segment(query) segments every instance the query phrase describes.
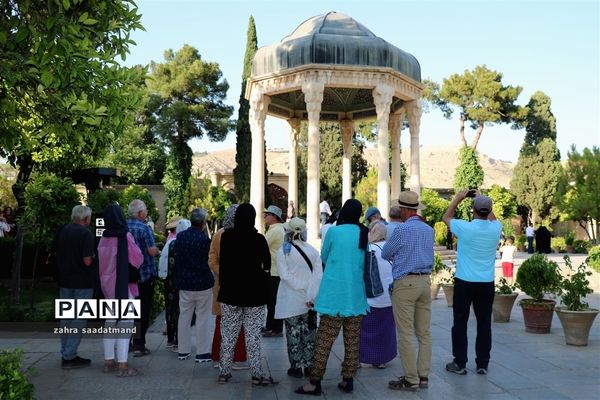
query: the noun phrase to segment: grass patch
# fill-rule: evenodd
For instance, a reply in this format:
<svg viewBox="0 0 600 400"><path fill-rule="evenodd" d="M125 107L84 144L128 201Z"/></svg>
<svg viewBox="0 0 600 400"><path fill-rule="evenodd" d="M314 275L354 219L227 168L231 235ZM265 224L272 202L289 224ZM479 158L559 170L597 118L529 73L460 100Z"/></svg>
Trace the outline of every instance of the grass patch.
<svg viewBox="0 0 600 400"><path fill-rule="evenodd" d="M29 322L54 321L54 301L58 296L59 292L57 287L37 287L32 290L30 286L21 288L20 301L18 304L11 304L8 286L4 284L0 283L0 321L7 322Z"/></svg>

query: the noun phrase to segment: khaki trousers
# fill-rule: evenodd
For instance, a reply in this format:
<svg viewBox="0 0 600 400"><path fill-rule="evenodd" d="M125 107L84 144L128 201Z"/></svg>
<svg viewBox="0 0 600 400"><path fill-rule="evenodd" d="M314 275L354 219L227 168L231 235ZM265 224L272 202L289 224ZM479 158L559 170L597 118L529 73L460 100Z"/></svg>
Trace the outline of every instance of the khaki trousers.
<svg viewBox="0 0 600 400"><path fill-rule="evenodd" d="M431 365L432 345L430 329L431 311L430 275L409 275L394 281L392 296L393 312L398 335L398 348L406 380L413 384L419 384L419 377L428 377ZM415 335L418 341L418 350L416 347L414 341Z"/></svg>

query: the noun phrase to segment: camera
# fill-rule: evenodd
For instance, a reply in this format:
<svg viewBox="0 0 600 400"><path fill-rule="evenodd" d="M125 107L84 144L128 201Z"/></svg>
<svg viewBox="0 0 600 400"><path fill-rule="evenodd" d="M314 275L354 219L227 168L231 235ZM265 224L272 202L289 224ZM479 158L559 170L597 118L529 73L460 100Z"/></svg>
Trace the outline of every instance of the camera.
<svg viewBox="0 0 600 400"><path fill-rule="evenodd" d="M476 197L476 191L478 190L474 189L470 189L466 194L465 196L468 197L472 198Z"/></svg>

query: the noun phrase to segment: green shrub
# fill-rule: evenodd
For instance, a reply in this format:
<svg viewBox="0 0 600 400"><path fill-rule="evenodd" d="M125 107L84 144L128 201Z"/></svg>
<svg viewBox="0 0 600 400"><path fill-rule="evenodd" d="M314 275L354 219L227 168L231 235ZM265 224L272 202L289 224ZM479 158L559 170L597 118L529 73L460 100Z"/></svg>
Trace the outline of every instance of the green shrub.
<svg viewBox="0 0 600 400"><path fill-rule="evenodd" d="M92 210L93 214L102 214L105 208L110 204L119 203L120 198L120 194L117 190L113 189L104 189L102 190L97 190L92 193L88 196L87 203Z"/></svg>
<svg viewBox="0 0 600 400"><path fill-rule="evenodd" d="M590 242L585 240L575 240L573 244L575 253L579 253L583 254L588 253L588 251L592 246Z"/></svg>
<svg viewBox="0 0 600 400"><path fill-rule="evenodd" d="M150 321L152 321L161 313L164 308L165 304L164 291L164 281L161 279L154 279L154 288L152 308L150 317Z"/></svg>
<svg viewBox="0 0 600 400"><path fill-rule="evenodd" d="M569 257L565 255L564 259L566 265L570 271L570 276L567 278L563 278L560 285L561 303L564 304L566 309L572 311L580 311L587 310L589 307L588 303L583 300L587 295L593 293L588 278L592 273L591 271L587 270L586 264L582 262L576 271L573 267Z"/></svg>
<svg viewBox="0 0 600 400"><path fill-rule="evenodd" d="M518 246L526 246L524 245L528 242L527 241L526 235L522 234L520 235L518 235L515 239L515 245Z"/></svg>
<svg viewBox="0 0 600 400"><path fill-rule="evenodd" d="M588 256L586 260L586 261L591 268L600 273L600 245L596 245L598 246L591 247L589 250Z"/></svg>
<svg viewBox="0 0 600 400"><path fill-rule="evenodd" d="M32 374L32 369L22 372L22 350L21 349L11 350L0 351L0 400L28 400L33 399L34 387L29 381L27 375Z"/></svg>
<svg viewBox="0 0 600 400"><path fill-rule="evenodd" d="M434 225L434 233L435 243L439 245L447 245L447 238L448 228L446 224L445 223L440 221L441 222L436 222Z"/></svg>
<svg viewBox="0 0 600 400"><path fill-rule="evenodd" d="M506 279L507 278L501 277L498 282L498 283L495 284L495 292L496 294L505 295L514 293L516 289L517 284L510 285Z"/></svg>
<svg viewBox="0 0 600 400"><path fill-rule="evenodd" d="M523 291L535 301L539 301L543 299L545 293L558 293L560 289L561 277L558 265L557 263L548 259L546 255L542 254L534 254L522 263L517 272L516 282L521 290Z"/></svg>
<svg viewBox="0 0 600 400"><path fill-rule="evenodd" d="M565 244L568 246L572 246L574 245L575 237L574 233L572 231L568 231L564 236Z"/></svg>
<svg viewBox="0 0 600 400"><path fill-rule="evenodd" d="M443 271L446 267L441 257L436 253L434 253L434 262L432 270L432 275L434 276L438 274Z"/></svg>
<svg viewBox="0 0 600 400"><path fill-rule="evenodd" d="M151 194L148 189L142 187L138 185L133 184L122 191L120 196L119 203L122 207L126 216L129 216L127 211L129 203L135 199L139 199L143 201L147 207L149 216L151 217L153 221L158 221L160 215Z"/></svg>
<svg viewBox="0 0 600 400"><path fill-rule="evenodd" d="M561 252L566 250L566 246L565 239L564 237L557 236L559 237L555 237L551 238L551 248L554 249L559 249Z"/></svg>

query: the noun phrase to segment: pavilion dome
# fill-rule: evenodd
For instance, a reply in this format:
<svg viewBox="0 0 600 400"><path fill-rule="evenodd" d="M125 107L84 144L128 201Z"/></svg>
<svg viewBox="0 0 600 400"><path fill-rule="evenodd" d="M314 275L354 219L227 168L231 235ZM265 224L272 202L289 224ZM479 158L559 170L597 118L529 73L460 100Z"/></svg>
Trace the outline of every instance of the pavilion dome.
<svg viewBox="0 0 600 400"><path fill-rule="evenodd" d="M279 43L262 47L258 49L253 60L252 73L254 77L265 75L281 73L285 70L312 64L340 65L390 68L416 81L421 82L421 72L418 60L412 55L398 48L373 34L370 30L347 15L333 11L325 14L313 17L299 25L292 34L282 39Z"/></svg>

